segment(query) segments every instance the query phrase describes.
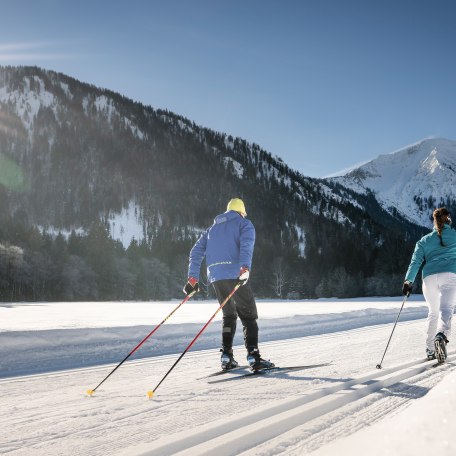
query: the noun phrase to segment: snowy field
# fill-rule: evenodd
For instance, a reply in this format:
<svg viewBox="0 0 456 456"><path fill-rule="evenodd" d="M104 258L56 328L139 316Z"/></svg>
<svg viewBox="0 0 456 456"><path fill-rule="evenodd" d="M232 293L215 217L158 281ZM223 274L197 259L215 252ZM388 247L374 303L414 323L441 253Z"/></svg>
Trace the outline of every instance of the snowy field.
<svg viewBox="0 0 456 456"><path fill-rule="evenodd" d="M247 368L214 377L204 378L219 369L220 320L219 315L156 391L152 400L147 399L146 392L154 389L185 348L218 307L215 301L186 303L117 371L90 398L85 392L94 387L161 321L178 305L178 301L158 303L142 302L0 304L0 454L11 455L290 455L351 455L362 454L385 455L456 454L456 444L449 438L456 430L456 352L450 349L447 364L437 367L423 360L426 307L421 296L413 296L406 304L381 370L374 369L382 356L402 299L290 301L258 301L261 353L280 366L308 366L300 370L271 372L262 376L242 377ZM242 366L246 364L241 328L239 323L234 355Z"/></svg>

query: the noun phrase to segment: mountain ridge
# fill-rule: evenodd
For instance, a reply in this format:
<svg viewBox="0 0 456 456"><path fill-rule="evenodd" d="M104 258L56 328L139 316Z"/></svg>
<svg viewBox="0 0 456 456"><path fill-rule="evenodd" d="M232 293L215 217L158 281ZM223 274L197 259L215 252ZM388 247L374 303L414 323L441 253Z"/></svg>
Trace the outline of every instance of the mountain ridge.
<svg viewBox="0 0 456 456"><path fill-rule="evenodd" d="M390 292L405 262L394 246L405 243L410 248L423 229L398 214L388 212L378 204L370 190L360 194L336 181L310 178L291 168L256 144L202 127L177 114L143 105L113 92L80 82L68 76L34 67L0 67L0 156L20 170L24 183L20 192L0 180L0 214L6 222L0 228L0 242L24 249L23 261L29 269L36 260L35 273L40 277L32 283L24 274L20 296L48 296L51 288L53 298L149 298L178 296L186 273L184 264L190 248L202 230L211 224L214 216L224 211L228 200L236 195L245 199L249 216L258 228L252 282L262 296L341 296ZM65 254L61 271L52 271L52 281L46 276L45 263L51 270L60 248ZM127 233L127 219L134 221L135 239ZM159 285L160 269L166 279ZM125 284L123 288L117 283L120 277ZM83 286L83 277L91 286ZM39 250L42 258L34 259Z"/></svg>
<svg viewBox="0 0 456 456"><path fill-rule="evenodd" d="M368 190L372 191L384 209L392 213L393 209L412 222L430 229L432 225L431 211L434 207L445 205L452 211L456 206L456 141L440 138L429 138L389 154L384 154L356 168L343 176L330 179L352 189L357 192L362 193Z"/></svg>

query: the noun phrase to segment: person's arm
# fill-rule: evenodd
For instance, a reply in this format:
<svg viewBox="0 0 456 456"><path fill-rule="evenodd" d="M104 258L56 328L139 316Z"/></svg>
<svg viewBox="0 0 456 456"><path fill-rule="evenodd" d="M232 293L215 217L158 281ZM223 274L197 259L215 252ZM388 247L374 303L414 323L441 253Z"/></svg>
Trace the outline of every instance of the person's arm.
<svg viewBox="0 0 456 456"><path fill-rule="evenodd" d="M241 268L251 269L255 240L255 228L250 220L244 219L241 225L240 240L240 264Z"/></svg>
<svg viewBox="0 0 456 456"><path fill-rule="evenodd" d="M193 247L190 252L189 259L189 264L188 277L196 278L199 282L200 271L201 265L206 253L207 237L207 229L200 237Z"/></svg>
<svg viewBox="0 0 456 456"><path fill-rule="evenodd" d="M413 283L419 270L425 258L424 250L420 241L416 243L415 249L412 256L410 264L406 273L405 280L406 282Z"/></svg>

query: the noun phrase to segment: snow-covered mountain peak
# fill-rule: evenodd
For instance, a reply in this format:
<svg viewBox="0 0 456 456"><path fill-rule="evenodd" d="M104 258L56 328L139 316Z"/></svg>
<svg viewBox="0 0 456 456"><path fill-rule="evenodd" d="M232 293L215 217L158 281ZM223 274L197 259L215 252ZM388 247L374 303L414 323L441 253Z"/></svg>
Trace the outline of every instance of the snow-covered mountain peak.
<svg viewBox="0 0 456 456"><path fill-rule="evenodd" d="M340 177L331 178L335 181L360 193L374 192L377 199L384 208L391 212L396 211L411 221L427 227L431 226L430 214L433 208L442 205L447 205L456 199L456 141L439 138L437 139L426 139L412 145L391 153L382 155Z"/></svg>
<svg viewBox="0 0 456 456"><path fill-rule="evenodd" d="M79 104L88 118L92 109L111 122L118 121L137 138L144 139L145 135L136 124L134 117L130 118L120 113L118 109L118 103L114 98L113 94L108 91L90 86L81 89L81 84L74 79L58 73L32 67L21 67L15 70L0 68L0 108L11 115L16 116L20 119L31 140L32 140L36 118L41 109L50 109L56 121L60 124L67 122L66 116L68 110L77 109Z"/></svg>
<svg viewBox="0 0 456 456"><path fill-rule="evenodd" d="M57 104L55 97L51 92L47 91L43 80L37 76L30 77L25 75L22 80L14 88L0 84L0 103L13 107L15 112L22 121L30 136L33 128L34 120L38 112L41 107L50 107L55 113Z"/></svg>

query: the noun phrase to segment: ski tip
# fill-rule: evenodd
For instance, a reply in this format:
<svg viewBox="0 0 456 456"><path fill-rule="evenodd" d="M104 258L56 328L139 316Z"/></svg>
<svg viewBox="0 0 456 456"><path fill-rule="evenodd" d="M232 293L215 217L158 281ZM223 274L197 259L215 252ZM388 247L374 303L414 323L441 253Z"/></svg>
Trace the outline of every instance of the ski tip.
<svg viewBox="0 0 456 456"><path fill-rule="evenodd" d="M94 394L94 390L89 389L89 390L86 391L86 392L88 396L92 396Z"/></svg>
<svg viewBox="0 0 456 456"><path fill-rule="evenodd" d="M148 391L147 393L147 397L150 399L152 399L154 394L154 391Z"/></svg>

